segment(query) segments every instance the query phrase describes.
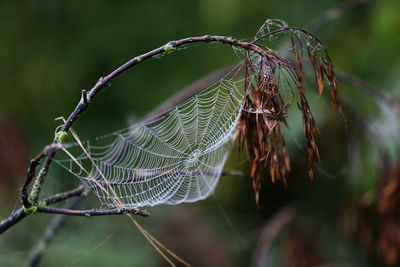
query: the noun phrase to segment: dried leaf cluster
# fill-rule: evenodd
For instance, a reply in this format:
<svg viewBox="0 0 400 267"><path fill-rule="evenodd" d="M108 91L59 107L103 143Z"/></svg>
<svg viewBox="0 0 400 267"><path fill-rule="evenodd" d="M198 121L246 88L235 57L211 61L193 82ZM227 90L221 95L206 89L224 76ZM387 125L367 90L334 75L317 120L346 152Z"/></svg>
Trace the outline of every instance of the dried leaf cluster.
<svg viewBox="0 0 400 267"><path fill-rule="evenodd" d="M400 207L400 161L393 166L386 166L380 175L379 182L379 188L378 192L370 191L365 192L357 199L349 199L344 203L341 218L341 223L346 234L357 234L363 246L367 251L375 253L380 257L387 266L398 266L400 259L400 229L399 225L400 221L399 215Z"/></svg>
<svg viewBox="0 0 400 267"><path fill-rule="evenodd" d="M386 179L380 179L384 181L378 197L377 210L379 220L378 229L377 252L384 260L388 265L393 266L400 262L400 229L399 225L400 221L399 215L400 207L400 162L395 166L387 176Z"/></svg>
<svg viewBox="0 0 400 267"><path fill-rule="evenodd" d="M329 82L331 89L332 107L342 112L337 94L335 73L333 66L325 48L319 40L309 33L301 29L290 27L284 22L280 20L267 20L262 26L251 42L266 51L265 56L256 56L248 51L245 56L245 97L243 105L243 111L239 122L238 131L236 135L240 146L245 146L248 154L251 168L251 173L257 204L259 200L259 193L264 176L264 169L268 166L272 181L281 180L286 184L286 179L290 170L290 159L282 130L282 123L288 126L286 120L288 109L297 95L297 105L302 114L307 153L307 166L309 179L313 179L312 163L319 160L318 150L315 138L319 131L307 100L305 89L303 63L303 55L307 56L321 95L323 91L325 78ZM266 43L282 37L287 39L285 45L289 47L290 55L283 55L269 48Z"/></svg>

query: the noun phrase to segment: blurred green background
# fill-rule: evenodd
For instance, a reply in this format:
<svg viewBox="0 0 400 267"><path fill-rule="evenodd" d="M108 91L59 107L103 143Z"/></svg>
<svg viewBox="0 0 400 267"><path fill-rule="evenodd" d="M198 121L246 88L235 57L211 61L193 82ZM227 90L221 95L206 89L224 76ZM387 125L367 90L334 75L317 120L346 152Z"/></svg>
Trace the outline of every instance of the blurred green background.
<svg viewBox="0 0 400 267"><path fill-rule="evenodd" d="M316 179L308 181L305 163L306 157L302 129L294 127L288 140L293 169L286 189L281 182L271 183L267 172L261 195L260 208L255 206L247 159L234 150L226 166L226 170L243 170L243 178L222 177L214 197L197 203L149 208L152 216L138 221L174 252L196 266L247 266L256 260L262 231L274 229L278 232L271 241L266 262L270 266L306 266L310 263L335 266L377 266L387 262L366 239L379 240L378 224L381 218L376 211L382 169L390 169L399 159L399 121L390 108L380 105L368 94L339 82L338 88L342 101L354 111L345 121L331 109L327 98L311 95L311 104L321 132L318 141L321 157L321 166L315 166ZM0 219L6 218L12 211L20 207L18 189L22 185L29 160L53 140L55 129L61 122L53 120L60 116L67 117L79 101L81 89L90 89L98 79L131 58L160 46L171 40L206 34L224 35L250 40L266 18L281 18L293 26L306 27L330 8L356 1L316 0L261 1L217 0L175 1L1 1L0 6L0 151ZM216 44L199 44L173 54L138 65L113 81L111 87L100 94L73 127L84 140L112 132L140 119L170 96L191 83L216 70L238 63L238 58L230 47ZM321 29L317 35L327 47L335 67L358 77L398 101L400 93L400 1L370 1L371 2L342 15ZM45 252L40 266L163 266L167 264L124 215L92 218L70 217ZM52 216L40 214L28 217L0 236L0 266L20 266L26 263L30 250L39 239ZM53 164L42 195L48 195L73 188L80 181ZM294 217L288 225L269 226L286 207ZM99 207L99 202L92 197L80 204L79 209ZM373 194L365 215L359 204ZM358 232L359 228L366 227L368 234ZM360 121L367 123L367 128L360 127ZM360 225L360 217L369 222ZM354 119L354 114L359 114L361 119Z"/></svg>

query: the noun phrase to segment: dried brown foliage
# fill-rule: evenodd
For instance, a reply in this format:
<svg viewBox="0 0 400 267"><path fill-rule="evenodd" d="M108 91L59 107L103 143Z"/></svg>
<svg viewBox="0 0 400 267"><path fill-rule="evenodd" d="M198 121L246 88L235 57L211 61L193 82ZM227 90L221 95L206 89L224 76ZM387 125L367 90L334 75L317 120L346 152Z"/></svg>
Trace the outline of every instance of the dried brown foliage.
<svg viewBox="0 0 400 267"><path fill-rule="evenodd" d="M367 191L360 196L353 198L348 198L343 202L341 212L338 223L346 235L357 234L365 250L369 251L373 248L374 240L371 223L372 207L375 199L373 194L371 191Z"/></svg>
<svg viewBox="0 0 400 267"><path fill-rule="evenodd" d="M378 219L377 252L383 259L387 265L393 266L399 263L400 253L400 161L397 164L389 174L387 179L380 179L385 181L378 197Z"/></svg>
<svg viewBox="0 0 400 267"><path fill-rule="evenodd" d="M400 261L400 161L392 169L389 167L382 171L379 180L379 192L369 191L363 194L356 200L347 200L343 206L341 220L341 224L346 234L356 233L358 236L365 250L372 252L376 251L378 255L387 266L398 266Z"/></svg>
<svg viewBox="0 0 400 267"><path fill-rule="evenodd" d="M264 168L268 166L272 181L281 180L286 184L286 179L290 170L290 159L282 130L282 123L287 126L286 116L288 115L288 109L296 95L298 96L297 105L302 114L307 153L307 166L309 179L313 179L312 163L319 160L318 150L315 138L319 131L307 100L303 75L303 55L307 56L317 82L319 93L323 92L325 78L330 82L331 90L332 106L342 112L337 94L335 73L330 59L325 48L319 40L309 33L301 29L290 27L284 22L280 20L267 20L257 33L252 42L266 51L266 55L262 57L247 52L245 62L245 99L236 137L239 141L240 146L245 146L248 154L251 168L251 173L257 204L259 200L259 193L264 176ZM280 54L267 46L270 42L282 37L290 47L285 51L290 51L290 56Z"/></svg>

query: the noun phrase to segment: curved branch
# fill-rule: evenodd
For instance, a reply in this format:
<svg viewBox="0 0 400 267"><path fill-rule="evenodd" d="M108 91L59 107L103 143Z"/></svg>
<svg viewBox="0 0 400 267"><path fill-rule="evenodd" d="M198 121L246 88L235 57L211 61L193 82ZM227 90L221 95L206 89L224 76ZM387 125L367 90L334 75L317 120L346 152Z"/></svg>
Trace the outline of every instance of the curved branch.
<svg viewBox="0 0 400 267"><path fill-rule="evenodd" d="M56 214L60 214L78 216L84 216L89 217L93 216L116 215L124 215L128 213L130 214L139 215L145 217L149 216L150 214L148 211L144 210L140 210L136 207L124 207L116 209L104 210L98 210L94 209L88 210L73 210L69 209L57 208L45 206L37 206L37 212L43 213Z"/></svg>
<svg viewBox="0 0 400 267"><path fill-rule="evenodd" d="M63 209L55 210L52 208L50 209L46 206L53 204L76 197L83 197L89 194L91 190L95 190L99 189L95 186L88 188L82 185L71 190L56 194L38 201L39 206L22 207L0 223L0 235L32 212L28 212L33 208L38 207L37 212L50 213L57 213L68 215L77 215L84 216L80 214L71 214L68 212L60 211ZM244 174L238 171L223 171L220 176L233 176L240 177ZM144 216L148 216L150 215L147 211L143 210L138 210L138 215ZM120 214L117 212L112 213L108 214L110 210L104 214L96 214L99 215L107 215ZM132 213L134 208L130 208L132 212L127 211L128 213ZM110 186L114 186L118 184L111 183ZM85 213L85 211L78 211L82 213ZM125 211L120 209L122 213ZM53 212L55 211L59 211L61 212ZM90 214L86 216L92 215Z"/></svg>
<svg viewBox="0 0 400 267"><path fill-rule="evenodd" d="M192 43L201 42L209 43L210 42L221 43L240 47L244 49L254 51L254 52L264 56L268 56L268 52L254 44L240 41L231 37L204 35L205 36L194 37L190 37L178 40L168 42L168 43L158 48L143 54L139 56L135 57L119 67L108 75L100 79L95 85L85 96L87 101L83 101L83 96L82 100L71 114L63 126L61 132L67 132L77 118L88 106L88 105L101 89L109 85L111 80L112 80L116 77L130 68L144 61L157 55L176 50L176 48Z"/></svg>
<svg viewBox="0 0 400 267"><path fill-rule="evenodd" d="M19 190L22 202L23 202L24 207L29 208L32 204L28 197L27 189L30 183L34 177L36 173L36 169L42 159L51 151L60 149L62 147L58 144L53 144L46 146L35 158L30 161L30 165L27 172L27 176L24 184L22 188Z"/></svg>
<svg viewBox="0 0 400 267"><path fill-rule="evenodd" d="M27 216L31 214L40 213L59 214L79 216L86 216L88 217L93 216L116 215L130 214L139 215L145 217L149 216L150 214L147 210L140 210L136 207L124 207L115 209L107 210L94 210L96 209L88 210L73 210L60 208L56 208L45 206L40 205L36 206L34 205L29 208L22 207L16 211L10 216L6 219L0 222L0 234L4 233L4 232ZM38 202L44 204L44 202Z"/></svg>
<svg viewBox="0 0 400 267"><path fill-rule="evenodd" d="M90 191L89 189L84 187L85 186L80 186L76 188L65 192L55 194L55 195L42 199L39 203L44 206L50 205L55 203L63 201L73 197L78 197L83 195L87 195Z"/></svg>
<svg viewBox="0 0 400 267"><path fill-rule="evenodd" d="M79 197L87 195L89 193L88 189L83 186L78 187L72 190L61 193L56 194L47 198L38 201L39 205L44 206L52 204L66 200L73 197ZM14 225L24 218L28 215L32 214L32 212L36 206L31 207L27 208L23 206L19 209L11 214L8 218L0 222L0 234L1 234Z"/></svg>

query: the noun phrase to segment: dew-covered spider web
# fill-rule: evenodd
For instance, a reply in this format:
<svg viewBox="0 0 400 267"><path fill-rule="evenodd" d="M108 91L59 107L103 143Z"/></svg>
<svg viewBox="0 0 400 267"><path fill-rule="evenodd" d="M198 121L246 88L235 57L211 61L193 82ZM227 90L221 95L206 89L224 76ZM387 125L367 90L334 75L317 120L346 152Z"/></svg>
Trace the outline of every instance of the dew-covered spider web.
<svg viewBox="0 0 400 267"><path fill-rule="evenodd" d="M194 202L205 198L211 194L216 186L232 146L232 141L241 112L243 93L243 81L237 78L223 79L189 98L165 113L117 132L101 137L96 140L83 142L84 147L90 155L97 167L91 161L77 144L68 144L64 145L80 164L69 158L57 160L59 164L78 177L93 191L104 205L111 207L116 205L114 191L125 206L152 206L160 204L176 204L184 202ZM88 171L90 175L85 172L82 167Z"/></svg>

